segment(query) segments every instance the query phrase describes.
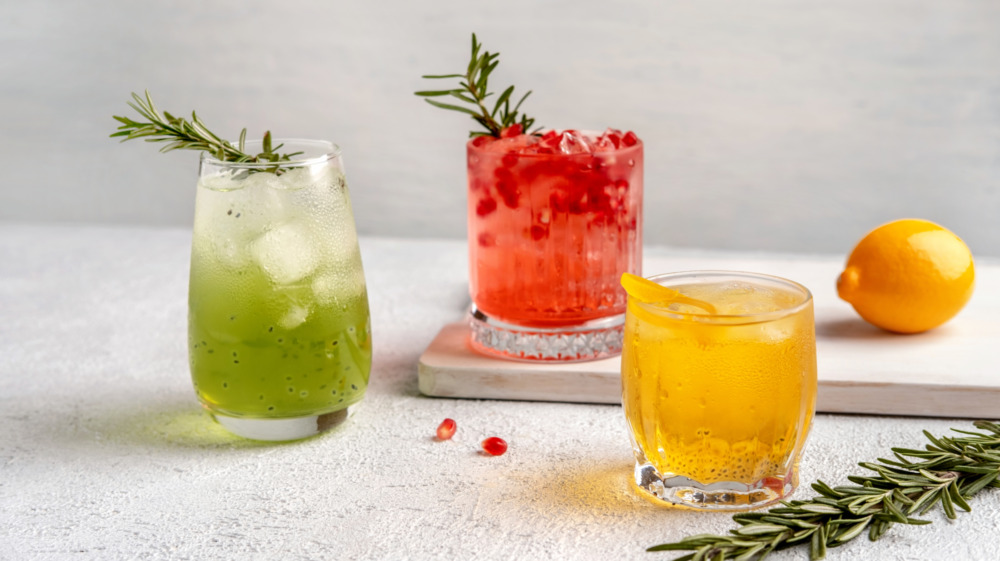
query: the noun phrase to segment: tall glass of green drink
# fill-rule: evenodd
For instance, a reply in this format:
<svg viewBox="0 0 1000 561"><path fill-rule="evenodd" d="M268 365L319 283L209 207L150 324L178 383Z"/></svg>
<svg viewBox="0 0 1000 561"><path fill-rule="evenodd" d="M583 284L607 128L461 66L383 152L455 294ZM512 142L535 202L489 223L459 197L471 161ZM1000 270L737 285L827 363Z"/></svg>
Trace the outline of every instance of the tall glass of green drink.
<svg viewBox="0 0 1000 561"><path fill-rule="evenodd" d="M189 353L193 383L200 401L219 423L236 435L261 440L291 440L312 436L345 420L349 407L363 399L369 377L371 360L370 320L366 289L356 231L339 148L326 141L283 140L282 151L293 155L289 161L255 163L222 161L207 152L202 153L197 191L191 262L189 301ZM262 143L247 142L247 152L253 153Z"/></svg>

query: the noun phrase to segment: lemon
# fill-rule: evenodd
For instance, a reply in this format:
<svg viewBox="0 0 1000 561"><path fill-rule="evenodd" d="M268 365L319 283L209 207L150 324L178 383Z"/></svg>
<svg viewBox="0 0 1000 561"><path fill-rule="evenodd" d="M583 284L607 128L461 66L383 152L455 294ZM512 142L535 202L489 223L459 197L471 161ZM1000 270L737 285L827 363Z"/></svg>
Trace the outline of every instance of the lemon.
<svg viewBox="0 0 1000 561"><path fill-rule="evenodd" d="M864 320L885 330L900 333L918 333L938 327L956 315L969 300L973 292L975 272L972 254L964 242L949 230L932 222L918 219L901 219L877 227L860 240L848 258L845 269L837 280L838 296L852 305Z"/></svg>

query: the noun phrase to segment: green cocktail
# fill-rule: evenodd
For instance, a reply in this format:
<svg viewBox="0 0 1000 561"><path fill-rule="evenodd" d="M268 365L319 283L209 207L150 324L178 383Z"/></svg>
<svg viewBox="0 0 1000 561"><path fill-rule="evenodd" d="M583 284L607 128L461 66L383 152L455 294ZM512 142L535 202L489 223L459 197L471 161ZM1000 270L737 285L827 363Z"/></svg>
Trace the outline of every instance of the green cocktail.
<svg viewBox="0 0 1000 561"><path fill-rule="evenodd" d="M264 440L284 440L311 436L346 415L347 407L360 401L367 387L371 362L370 322L366 288L348 193L337 148L329 144L287 140L284 146L306 151L305 159L284 163L278 174L267 171L264 164L221 162L206 154L202 158L195 213L189 299L189 347L192 377L199 399L220 423L235 434Z"/></svg>

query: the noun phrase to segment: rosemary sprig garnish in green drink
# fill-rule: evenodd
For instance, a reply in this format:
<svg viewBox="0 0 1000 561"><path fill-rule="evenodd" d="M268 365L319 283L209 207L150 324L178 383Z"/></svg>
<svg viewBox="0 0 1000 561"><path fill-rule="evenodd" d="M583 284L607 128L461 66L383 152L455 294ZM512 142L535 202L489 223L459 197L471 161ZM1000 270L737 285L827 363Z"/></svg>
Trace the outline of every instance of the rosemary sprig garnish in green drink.
<svg viewBox="0 0 1000 561"><path fill-rule="evenodd" d="M282 145L272 146L270 131L264 133L262 141L262 152L255 154L250 154L245 151L246 127L241 131L238 143L235 145L210 131L193 110L190 121L173 115L165 111L159 112L147 90L144 98L133 92L132 97L134 102L127 102L146 121L136 121L130 118L121 116L112 117L122 123L111 137L122 137L122 141L143 138L148 142L170 142L159 151L166 152L178 149L188 149L205 151L222 161L242 163L277 163L290 161L294 156L302 153L280 154L276 152ZM266 171L278 171L281 166L276 166Z"/></svg>
<svg viewBox="0 0 1000 561"><path fill-rule="evenodd" d="M652 546L648 551L679 550L694 551L674 561L759 561L772 551L808 544L811 560L824 559L828 547L840 546L859 536L867 529L870 541L878 540L895 523L916 525L931 524L928 520L912 518L940 505L948 519L956 519L956 507L970 512L968 500L985 487L1000 487L1000 423L978 421L973 424L987 434L952 429L966 436L937 438L924 431L930 441L925 450L892 448L895 459L878 458L878 463L862 462L860 466L875 474L847 478L857 485L832 487L819 480L811 487L821 495L805 501L782 501L783 506L757 513L740 513L732 518L743 527L731 531L732 535L703 534L687 537L678 542Z"/></svg>
<svg viewBox="0 0 1000 561"><path fill-rule="evenodd" d="M459 87L454 89L417 91L415 94L424 98L430 104L444 109L467 113L488 131L470 131L470 137L481 136L489 136L500 137L503 130L514 125L520 125L521 132L528 133L536 120L519 112L521 105L532 92L525 93L515 105L511 108L511 98L515 88L512 84L498 96L491 110L486 103L486 99L494 94L488 90L488 78L498 64L499 53L480 52L482 46L473 32L471 58L465 74L423 75L424 79L460 79ZM449 96L468 105L456 105L429 98Z"/></svg>

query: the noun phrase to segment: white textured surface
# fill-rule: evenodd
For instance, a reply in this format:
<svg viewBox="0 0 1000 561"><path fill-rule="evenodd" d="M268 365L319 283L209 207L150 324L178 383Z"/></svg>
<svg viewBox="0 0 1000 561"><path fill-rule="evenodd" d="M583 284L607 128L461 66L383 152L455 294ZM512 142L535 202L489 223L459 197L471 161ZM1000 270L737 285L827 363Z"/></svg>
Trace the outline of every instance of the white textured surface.
<svg viewBox="0 0 1000 561"><path fill-rule="evenodd" d="M198 410L188 378L185 339L188 233L183 230L0 226L0 560L124 559L671 559L669 554L644 554L644 547L700 532L722 532L732 527L728 516L660 509L636 497L629 488L631 456L621 411L612 406L422 398L417 391L416 360L441 325L457 318L466 302L464 243L363 238L362 247L371 294L375 358L371 389L351 421L329 434L295 444L264 445L231 439ZM862 540L829 552L828 559L902 561L949 559L992 561L1000 557L1000 493L995 490L975 498L972 512L951 523L934 514L931 527L897 528L875 545ZM968 421L819 415L807 447L802 477L842 484L856 462L884 455L889 446L920 446L922 428L941 434ZM494 433L509 440L510 452L497 458L477 454L478 441ZM434 428L447 415L460 426L453 442L434 442ZM803 550L774 555L777 560L806 559Z"/></svg>
<svg viewBox="0 0 1000 561"><path fill-rule="evenodd" d="M995 0L840 0L832 3L791 0L620 0L612 5L598 0L408 1L217 0L209 2L6 0L0 4L0 67L0 165L10 189L0 189L0 219L82 221L128 224L190 225L194 196L195 153L156 154L154 146L108 139L131 91L150 90L161 107L183 116L193 110L223 136L234 139L244 126L252 139L269 129L279 137L326 138L342 145L358 224L361 234L463 238L465 230L465 140L473 122L468 117L429 107L411 92L435 87L419 75L464 69L470 32L476 31L488 50L503 53L491 83L533 92L522 108L550 128L633 129L645 140L646 243L703 248L846 253L863 234L880 223L906 216L924 217L950 227L980 255L1000 256L1000 198L997 147L1000 125L1000 3ZM33 164L40 155L57 155L60 165Z"/></svg>

